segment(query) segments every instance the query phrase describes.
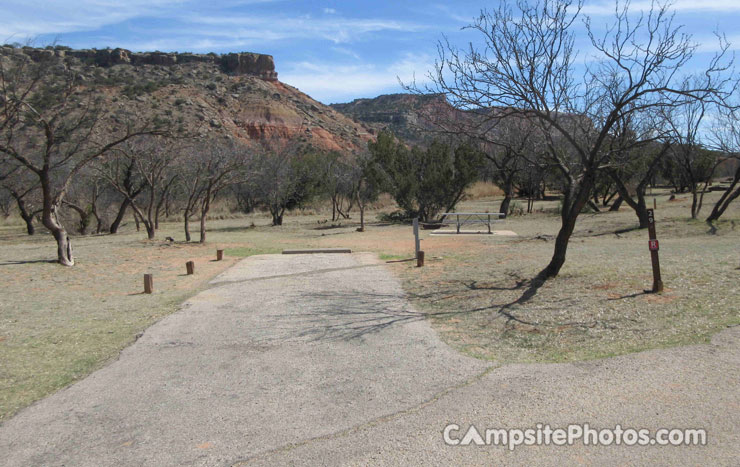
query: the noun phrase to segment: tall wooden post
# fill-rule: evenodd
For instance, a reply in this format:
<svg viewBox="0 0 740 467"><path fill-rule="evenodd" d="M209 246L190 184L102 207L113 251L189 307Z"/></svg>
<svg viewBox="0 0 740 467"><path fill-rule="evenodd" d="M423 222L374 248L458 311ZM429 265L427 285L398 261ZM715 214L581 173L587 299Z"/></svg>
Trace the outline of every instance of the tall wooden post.
<svg viewBox="0 0 740 467"><path fill-rule="evenodd" d="M649 249L651 253L651 257L653 273L653 285L652 292L655 293L662 292L664 287L661 276L659 258L659 243L657 239L655 224L654 209L647 209L648 217L649 245Z"/></svg>
<svg viewBox="0 0 740 467"><path fill-rule="evenodd" d="M413 230L415 241L415 257L418 257L418 254L420 250L419 226L419 219L414 217L413 222Z"/></svg>

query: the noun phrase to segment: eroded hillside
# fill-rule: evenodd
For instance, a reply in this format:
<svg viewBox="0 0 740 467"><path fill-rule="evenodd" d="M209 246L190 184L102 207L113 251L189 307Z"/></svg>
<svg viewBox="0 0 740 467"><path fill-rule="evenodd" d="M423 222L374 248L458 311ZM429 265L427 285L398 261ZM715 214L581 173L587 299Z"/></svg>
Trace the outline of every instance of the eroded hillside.
<svg viewBox="0 0 740 467"><path fill-rule="evenodd" d="M279 80L271 56L247 53L219 55L213 54L135 53L122 49L88 50L72 50L62 47L39 49L27 47L20 48L0 47L0 55L22 54L35 61L55 56L67 70L75 71L79 85L93 90L101 97L108 112L108 124L114 126L128 120L156 120L167 123L179 131L209 137L225 136L236 140L255 141L277 138L297 139L321 149L351 152L364 149L372 136L366 127Z"/></svg>

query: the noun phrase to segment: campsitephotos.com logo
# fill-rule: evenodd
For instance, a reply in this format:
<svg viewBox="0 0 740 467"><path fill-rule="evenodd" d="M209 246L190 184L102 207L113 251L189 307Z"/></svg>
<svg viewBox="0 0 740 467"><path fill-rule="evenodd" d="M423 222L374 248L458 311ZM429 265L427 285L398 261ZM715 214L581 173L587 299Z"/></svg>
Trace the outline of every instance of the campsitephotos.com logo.
<svg viewBox="0 0 740 467"><path fill-rule="evenodd" d="M661 446L706 445L707 439L706 429L699 429L659 428L654 433L649 429L622 428L619 424L612 428L595 429L586 424L571 424L564 428L552 428L547 424L538 423L535 427L526 429L514 428L493 428L482 430L471 424L465 431L457 424L452 423L445 427L442 434L445 444L452 446L505 446L512 450L519 446L568 446L579 442L587 446L606 446L615 445L638 446Z"/></svg>

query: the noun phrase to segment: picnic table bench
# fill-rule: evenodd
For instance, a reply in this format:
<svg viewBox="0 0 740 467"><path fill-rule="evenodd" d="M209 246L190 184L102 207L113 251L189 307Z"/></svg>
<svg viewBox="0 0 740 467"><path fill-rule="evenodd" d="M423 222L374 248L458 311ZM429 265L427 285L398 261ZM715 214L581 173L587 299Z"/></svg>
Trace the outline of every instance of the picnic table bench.
<svg viewBox="0 0 740 467"><path fill-rule="evenodd" d="M491 213L487 212L483 213L469 212L449 212L443 214L441 219L444 223L444 220L451 217L455 217L456 229L458 235L462 226L473 224L482 224L487 226L488 233L492 234L491 224L495 222L501 222L506 215L503 213Z"/></svg>

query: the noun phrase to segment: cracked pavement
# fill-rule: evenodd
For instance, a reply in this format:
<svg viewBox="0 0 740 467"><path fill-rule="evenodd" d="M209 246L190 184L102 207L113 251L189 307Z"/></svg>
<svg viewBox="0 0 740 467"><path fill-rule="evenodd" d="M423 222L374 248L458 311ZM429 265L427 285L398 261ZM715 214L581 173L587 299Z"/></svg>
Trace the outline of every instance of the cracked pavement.
<svg viewBox="0 0 740 467"><path fill-rule="evenodd" d="M265 465L470 464L515 463L539 465L580 464L691 464L734 465L739 450L740 412L740 328L731 328L715 336L710 344L653 351L602 360L569 364L510 365L498 368L457 353L441 342L427 321L405 299L399 283L371 254L329 255L266 255L247 258L212 281L212 287L187 301L180 310L151 327L114 362L81 381L29 407L0 426L0 451L7 466L52 465ZM708 446L656 447L599 446L539 447L445 446L441 432L448 423L485 428L529 428L540 422L559 427L585 422L595 427L674 428L705 428L708 432Z"/></svg>

